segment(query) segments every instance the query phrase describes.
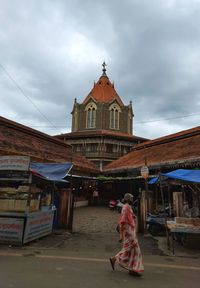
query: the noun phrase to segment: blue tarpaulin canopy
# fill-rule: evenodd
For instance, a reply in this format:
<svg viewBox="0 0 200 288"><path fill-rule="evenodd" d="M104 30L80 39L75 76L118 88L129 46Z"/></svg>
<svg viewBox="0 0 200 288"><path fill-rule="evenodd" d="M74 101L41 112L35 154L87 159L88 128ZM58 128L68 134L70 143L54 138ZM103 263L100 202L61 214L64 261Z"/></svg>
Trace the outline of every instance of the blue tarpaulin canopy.
<svg viewBox="0 0 200 288"><path fill-rule="evenodd" d="M148 184L153 184L157 183L158 179L158 177L156 177L152 178L152 179L148 181Z"/></svg>
<svg viewBox="0 0 200 288"><path fill-rule="evenodd" d="M64 180L63 180L69 173L73 165L72 163L41 163L31 162L30 165L30 171L39 176L44 178L48 180L55 181L66 181Z"/></svg>
<svg viewBox="0 0 200 288"><path fill-rule="evenodd" d="M167 173L161 173L161 176L164 176L164 179L173 179L185 181L187 182L200 183L200 170L192 170L182 169L178 169ZM152 178L148 183L149 184L154 184L158 181L158 177L154 177L156 178Z"/></svg>

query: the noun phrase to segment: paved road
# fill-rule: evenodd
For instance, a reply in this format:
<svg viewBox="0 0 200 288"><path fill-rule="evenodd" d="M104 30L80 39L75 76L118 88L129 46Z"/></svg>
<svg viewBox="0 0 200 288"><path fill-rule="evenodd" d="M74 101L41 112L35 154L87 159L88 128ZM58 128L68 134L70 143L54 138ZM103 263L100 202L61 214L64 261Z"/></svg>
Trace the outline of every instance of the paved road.
<svg viewBox="0 0 200 288"><path fill-rule="evenodd" d="M1 264L0 279L2 288L16 287L17 288L31 288L40 287L45 288L82 287L93 288L104 287L115 288L122 287L123 283L127 288L136 285L138 288L143 287L152 287L173 288L177 287L188 288L189 286L194 288L199 287L200 273L200 268L195 268L197 263L191 262L190 264L195 265L194 267L188 266L187 262L178 265L176 261L172 263L163 261L163 266L155 267L156 263L160 265L160 260L156 257L149 256L150 258L146 259L145 275L144 275L143 279L134 278L121 269L114 271L111 270L109 264L106 259L101 259L68 258L68 256L60 255L54 255L55 253L49 253L41 257L28 255L24 256L1 256Z"/></svg>
<svg viewBox="0 0 200 288"><path fill-rule="evenodd" d="M91 287L96 288L101 287L116 288L124 286L128 288L137 285L138 288L143 287L153 288L162 287L174 288L177 287L188 288L188 286L194 288L199 287L200 277L200 258L170 257L166 256L158 249L157 244L151 237L140 237L140 241L144 258L145 268L144 278L140 279L129 276L129 274L118 266L116 271L111 270L108 258L119 250L120 245L117 241L118 236L114 229L118 218L119 214L104 208L83 208L75 210L74 227L75 233L71 236L67 233L55 234L33 243L20 249L15 247L0 246L0 287L5 288L37 288L87 287Z"/></svg>

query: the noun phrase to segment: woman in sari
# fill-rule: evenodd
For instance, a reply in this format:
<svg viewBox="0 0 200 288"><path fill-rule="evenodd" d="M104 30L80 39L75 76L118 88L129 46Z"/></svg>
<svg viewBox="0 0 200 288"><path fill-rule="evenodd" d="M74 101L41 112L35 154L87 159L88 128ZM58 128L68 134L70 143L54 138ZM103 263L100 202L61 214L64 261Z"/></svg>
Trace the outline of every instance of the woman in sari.
<svg viewBox="0 0 200 288"><path fill-rule="evenodd" d="M128 270L131 275L137 276L141 276L144 271L141 252L140 249L136 233L135 220L135 216L130 205L132 204L133 200L133 195L128 193L124 195L125 204L122 209L121 215L118 224L119 224L120 240L118 241L122 242L122 250L113 257L109 259L113 270L115 270L115 264L116 262L122 267Z"/></svg>

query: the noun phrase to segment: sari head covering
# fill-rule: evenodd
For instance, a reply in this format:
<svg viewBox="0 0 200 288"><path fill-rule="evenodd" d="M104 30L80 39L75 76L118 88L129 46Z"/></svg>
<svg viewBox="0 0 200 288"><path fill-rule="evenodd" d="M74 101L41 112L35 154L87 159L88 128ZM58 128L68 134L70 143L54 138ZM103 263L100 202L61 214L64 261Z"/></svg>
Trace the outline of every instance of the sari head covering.
<svg viewBox="0 0 200 288"><path fill-rule="evenodd" d="M126 193L124 196L124 200L128 201L133 202L133 195L129 193Z"/></svg>

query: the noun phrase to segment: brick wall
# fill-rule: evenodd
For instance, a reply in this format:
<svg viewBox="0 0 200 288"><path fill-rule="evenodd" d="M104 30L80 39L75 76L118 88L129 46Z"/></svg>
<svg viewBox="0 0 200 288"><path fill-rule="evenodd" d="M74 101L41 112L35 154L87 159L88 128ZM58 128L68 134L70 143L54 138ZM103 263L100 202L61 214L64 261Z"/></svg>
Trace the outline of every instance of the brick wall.
<svg viewBox="0 0 200 288"><path fill-rule="evenodd" d="M111 129L110 128L110 112L109 110L110 104L104 103L97 103L96 120L96 125L95 130L106 130L119 131L125 133L129 133L128 128L128 121L130 121L128 117L128 112L130 111L130 107L128 106L121 107L121 112L119 118L119 130ZM77 105L78 115L78 122L77 131L83 131L87 130L86 127L86 116L87 114L85 110L86 105L84 104L79 104ZM132 131L132 120L131 122L131 133ZM72 131L76 131L73 128Z"/></svg>

